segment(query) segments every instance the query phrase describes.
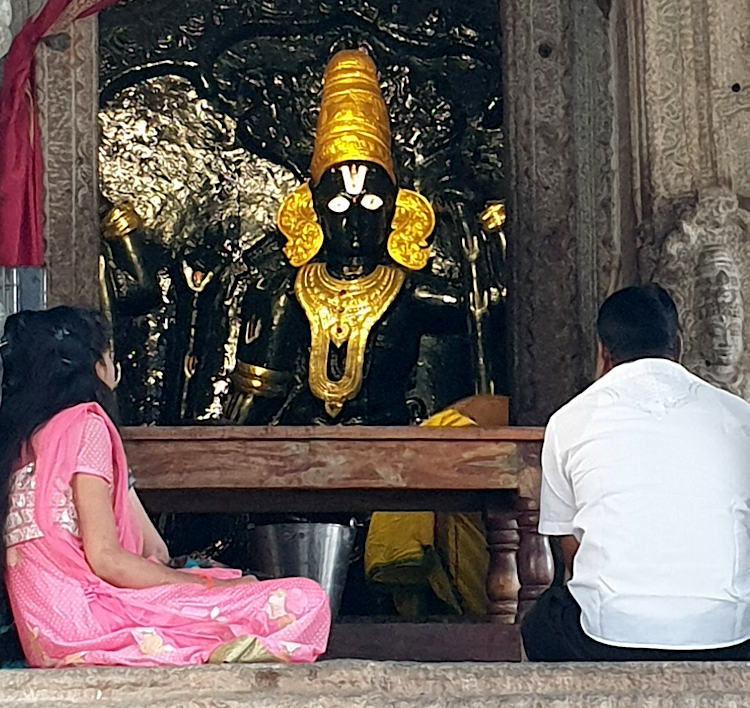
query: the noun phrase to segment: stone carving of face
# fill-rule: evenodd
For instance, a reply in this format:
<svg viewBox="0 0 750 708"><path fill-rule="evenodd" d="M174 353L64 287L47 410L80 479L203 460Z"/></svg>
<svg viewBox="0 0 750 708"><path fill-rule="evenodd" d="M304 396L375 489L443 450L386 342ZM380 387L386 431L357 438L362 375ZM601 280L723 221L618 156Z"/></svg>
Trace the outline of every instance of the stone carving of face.
<svg viewBox="0 0 750 708"><path fill-rule="evenodd" d="M397 189L384 169L373 163L352 161L339 164L326 171L317 185L311 186L314 207L325 238L326 263L346 276L352 277L369 272L382 262L394 212Z"/></svg>
<svg viewBox="0 0 750 708"><path fill-rule="evenodd" d="M743 309L738 268L724 248L710 247L701 253L698 268L698 276L695 287L696 309L699 321L699 352L701 359L707 366L720 367L737 367L741 360L744 348L743 335Z"/></svg>

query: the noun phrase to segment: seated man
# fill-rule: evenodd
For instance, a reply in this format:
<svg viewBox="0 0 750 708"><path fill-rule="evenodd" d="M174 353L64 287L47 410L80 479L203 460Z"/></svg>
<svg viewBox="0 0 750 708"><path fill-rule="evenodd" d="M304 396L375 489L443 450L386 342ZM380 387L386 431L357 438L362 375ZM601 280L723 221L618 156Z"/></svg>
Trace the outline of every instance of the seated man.
<svg viewBox="0 0 750 708"><path fill-rule="evenodd" d="M522 632L526 654L532 661L601 661L750 659L750 404L693 376L677 362L679 351L677 311L671 297L658 285L621 289L605 301L598 314L598 380L551 417L543 447L540 533L561 537L564 558L572 575L566 588L553 587L542 596L524 624Z"/></svg>

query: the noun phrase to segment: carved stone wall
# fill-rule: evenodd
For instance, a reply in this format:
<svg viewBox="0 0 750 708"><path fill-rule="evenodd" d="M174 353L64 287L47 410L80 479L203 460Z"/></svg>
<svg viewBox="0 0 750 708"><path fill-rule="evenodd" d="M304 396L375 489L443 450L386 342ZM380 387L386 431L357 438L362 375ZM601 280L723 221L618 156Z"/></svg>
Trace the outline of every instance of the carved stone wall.
<svg viewBox="0 0 750 708"><path fill-rule="evenodd" d="M654 278L665 237L697 202L698 192L717 185L730 189L745 208L750 202L750 5L746 0L629 0L620 4L604 0L513 0L501 4L506 56L505 75L509 163L509 259L511 266L511 373L514 419L518 423L544 423L548 414L591 380L595 311L602 298L617 287ZM738 256L742 270L748 259Z"/></svg>
<svg viewBox="0 0 750 708"><path fill-rule="evenodd" d="M699 190L716 185L726 186L738 195L741 204L750 202L750 4L745 0L630 0L627 14L632 114L635 137L633 188L639 224L639 259L642 278L652 278L664 239L685 210L695 206Z"/></svg>
<svg viewBox="0 0 750 708"><path fill-rule="evenodd" d="M632 0L628 23L633 124L637 135L633 178L639 224L638 245L641 279L656 279L675 295L682 323L685 366L704 378L745 398L750 398L750 251L750 131L750 4L745 0L728 0L695 3L688 0Z"/></svg>

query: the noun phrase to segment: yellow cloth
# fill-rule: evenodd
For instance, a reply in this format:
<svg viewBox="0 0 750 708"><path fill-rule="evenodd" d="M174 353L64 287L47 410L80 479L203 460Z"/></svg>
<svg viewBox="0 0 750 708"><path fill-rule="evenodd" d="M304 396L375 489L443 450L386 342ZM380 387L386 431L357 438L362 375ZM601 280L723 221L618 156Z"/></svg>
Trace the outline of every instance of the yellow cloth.
<svg viewBox="0 0 750 708"><path fill-rule="evenodd" d="M425 548L432 548L434 544L434 514L430 512L396 513L383 512L375 512L371 519L366 542L364 558L365 569L369 576L380 582L394 582L390 570L395 566L407 568L422 565ZM399 574L396 582L410 582L407 573Z"/></svg>
<svg viewBox="0 0 750 708"><path fill-rule="evenodd" d="M476 427L477 425L475 421L453 409L442 410L421 423L420 427L454 427L458 428L469 427Z"/></svg>
<svg viewBox="0 0 750 708"><path fill-rule="evenodd" d="M438 532L437 545L455 587L462 600L463 609L466 613L476 615L485 615L487 611L486 583L489 561L485 531L481 513L467 514L439 513L438 518Z"/></svg>
<svg viewBox="0 0 750 708"><path fill-rule="evenodd" d="M456 613L484 614L486 610L485 582L488 563L485 536L480 515L452 514L437 514L439 532L436 537L436 515L431 512L398 513L376 512L372 516L365 546L364 562L366 574L370 580L383 586L391 592L398 614L412 616L419 614L421 590L429 588L438 598ZM473 420L452 409L445 409L422 423L422 427L469 427L477 425Z"/></svg>
<svg viewBox="0 0 750 708"><path fill-rule="evenodd" d="M396 513L376 512L372 516L365 546L365 570L370 580L386 587L392 594L397 611L400 615L412 617L419 615L421 604L420 594L423 589L431 588L437 597L457 613L461 613L461 606L443 566L435 550L435 515L431 512Z"/></svg>

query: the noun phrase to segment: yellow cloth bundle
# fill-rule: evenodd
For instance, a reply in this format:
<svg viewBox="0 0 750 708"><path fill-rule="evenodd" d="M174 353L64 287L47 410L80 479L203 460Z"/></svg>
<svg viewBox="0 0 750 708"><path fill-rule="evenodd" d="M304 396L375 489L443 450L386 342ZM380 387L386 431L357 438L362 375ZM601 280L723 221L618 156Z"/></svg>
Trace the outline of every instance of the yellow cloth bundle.
<svg viewBox="0 0 750 708"><path fill-rule="evenodd" d="M372 516L365 546L364 564L367 577L392 593L397 612L401 615L413 617L420 615L424 593L430 591L455 613L485 614L486 606L485 582L488 562L484 530L479 515L451 514L436 514L429 512L396 513L376 512ZM477 426L473 420L453 409L445 409L422 423L422 427L466 427Z"/></svg>

